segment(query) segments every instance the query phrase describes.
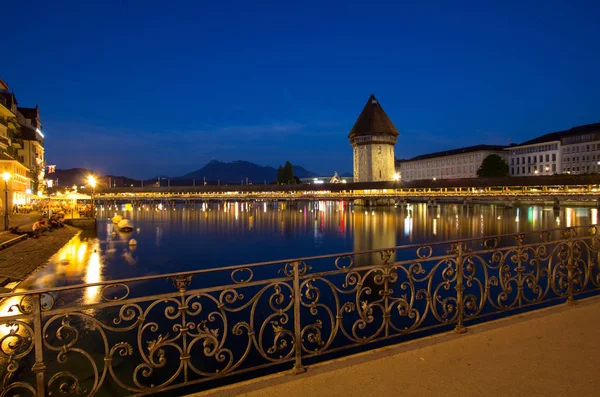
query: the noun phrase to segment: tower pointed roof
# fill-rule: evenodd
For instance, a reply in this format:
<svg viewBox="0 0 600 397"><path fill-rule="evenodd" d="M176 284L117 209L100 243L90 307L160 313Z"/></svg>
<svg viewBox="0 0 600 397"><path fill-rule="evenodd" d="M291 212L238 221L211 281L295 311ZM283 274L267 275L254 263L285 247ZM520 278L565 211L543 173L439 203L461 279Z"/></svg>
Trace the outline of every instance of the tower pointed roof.
<svg viewBox="0 0 600 397"><path fill-rule="evenodd" d="M383 109L378 101L372 93L357 120L351 130L348 136L350 139L356 136L371 135L389 135L398 136L399 133Z"/></svg>

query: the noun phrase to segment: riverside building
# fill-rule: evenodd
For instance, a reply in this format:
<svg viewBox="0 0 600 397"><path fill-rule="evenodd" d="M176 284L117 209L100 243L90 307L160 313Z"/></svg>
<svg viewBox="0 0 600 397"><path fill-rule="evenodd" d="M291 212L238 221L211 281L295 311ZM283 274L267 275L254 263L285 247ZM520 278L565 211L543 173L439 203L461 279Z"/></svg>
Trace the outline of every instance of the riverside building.
<svg viewBox="0 0 600 397"><path fill-rule="evenodd" d="M600 123L596 123L574 127L568 130L549 133L517 145L507 148L509 155L509 171L511 176L551 175L564 173L575 174L596 173L600 172Z"/></svg>
<svg viewBox="0 0 600 397"><path fill-rule="evenodd" d="M508 156L504 146L494 145L478 145L451 150L421 155L408 160L401 160L396 162L398 168L396 171L401 177L402 181L433 179L450 179L473 178L477 177L477 171L481 165L482 161L488 156L494 154L498 155L506 160Z"/></svg>
<svg viewBox="0 0 600 397"><path fill-rule="evenodd" d="M38 106L31 108L19 107L15 94L9 91L8 85L0 78L0 173L7 172L11 175L7 184L9 193L8 205L11 209L14 204L22 205L27 203L31 195L41 193L45 169L44 154L44 139Z"/></svg>

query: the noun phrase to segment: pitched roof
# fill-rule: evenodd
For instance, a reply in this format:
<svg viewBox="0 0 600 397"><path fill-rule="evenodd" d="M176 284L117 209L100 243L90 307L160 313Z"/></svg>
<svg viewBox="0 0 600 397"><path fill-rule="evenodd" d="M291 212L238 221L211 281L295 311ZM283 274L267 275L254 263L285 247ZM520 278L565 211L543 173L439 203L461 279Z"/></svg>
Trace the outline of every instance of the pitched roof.
<svg viewBox="0 0 600 397"><path fill-rule="evenodd" d="M407 161L412 161L428 159L434 158L461 154L474 152L479 151L500 151L504 150L507 146L497 145L478 145L474 146L466 147L456 149L438 152L417 156Z"/></svg>
<svg viewBox="0 0 600 397"><path fill-rule="evenodd" d="M567 130L549 133L541 136L522 143L516 146L522 146L542 143L561 140L561 139L569 136L588 133L595 132L600 132L600 123L593 123L585 125L573 127L571 129Z"/></svg>
<svg viewBox="0 0 600 397"><path fill-rule="evenodd" d="M569 131L568 130L566 131L561 131L549 133L541 136L522 143L518 145L515 146L515 147L549 142L556 141L558 141L563 137L567 135Z"/></svg>
<svg viewBox="0 0 600 397"><path fill-rule="evenodd" d="M383 109L378 101L372 93L363 109L347 137L351 138L354 136L367 135L371 135L375 134L379 135L386 134L396 136L399 134L396 128Z"/></svg>

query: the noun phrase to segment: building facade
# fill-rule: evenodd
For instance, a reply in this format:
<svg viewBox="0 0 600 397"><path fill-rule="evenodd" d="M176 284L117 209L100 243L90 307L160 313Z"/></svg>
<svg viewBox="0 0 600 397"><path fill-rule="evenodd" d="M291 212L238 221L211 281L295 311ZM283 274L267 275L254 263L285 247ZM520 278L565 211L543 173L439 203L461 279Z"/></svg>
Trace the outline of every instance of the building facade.
<svg viewBox="0 0 600 397"><path fill-rule="evenodd" d="M10 174L10 179L6 182L0 179L0 211L2 211L3 213L5 196L4 189L7 188L8 192L8 205L7 207L10 212L15 204L20 205L26 204L28 201L30 181L29 176L29 169L20 162L16 160L4 153L0 153L0 174L7 172Z"/></svg>
<svg viewBox="0 0 600 397"><path fill-rule="evenodd" d="M511 176L522 176L549 175L565 173L573 174L596 173L600 172L600 123L596 123L574 127L568 130L550 133L514 146L507 148L509 155L509 168Z"/></svg>
<svg viewBox="0 0 600 397"><path fill-rule="evenodd" d="M9 207L12 208L14 204L25 204L29 201L31 194L39 194L43 188L43 183L45 167L44 154L44 139L38 106L31 108L19 107L16 97L9 89L8 85L0 78L0 172L9 172L11 176L8 183L9 191Z"/></svg>
<svg viewBox="0 0 600 397"><path fill-rule="evenodd" d="M23 164L30 169L31 189L35 194L40 194L43 189L45 170L44 136L42 130L42 125L40 119L39 108L36 104L36 108L28 108L18 107L17 119L21 127L21 137L23 140L22 148L18 152L18 156L23 159Z"/></svg>
<svg viewBox="0 0 600 397"><path fill-rule="evenodd" d="M568 133L561 137L561 148L562 172L573 174L596 173L600 173L600 123L595 123L571 128Z"/></svg>
<svg viewBox="0 0 600 397"><path fill-rule="evenodd" d="M477 178L477 171L486 157L493 154L498 155L506 161L508 157L505 146L491 145L479 145L423 155L407 160L396 161L398 167L397 172L403 181L434 179L450 179L473 178Z"/></svg>
<svg viewBox="0 0 600 397"><path fill-rule="evenodd" d="M348 136L353 150L353 162L354 182L390 181L394 179L395 170L394 163L394 147L399 133L375 97L371 95L350 132Z"/></svg>
<svg viewBox="0 0 600 397"><path fill-rule="evenodd" d="M509 156L509 172L510 176L523 176L546 175L551 175L562 172L560 144L560 132L554 132L525 142L519 145L515 145L508 148Z"/></svg>

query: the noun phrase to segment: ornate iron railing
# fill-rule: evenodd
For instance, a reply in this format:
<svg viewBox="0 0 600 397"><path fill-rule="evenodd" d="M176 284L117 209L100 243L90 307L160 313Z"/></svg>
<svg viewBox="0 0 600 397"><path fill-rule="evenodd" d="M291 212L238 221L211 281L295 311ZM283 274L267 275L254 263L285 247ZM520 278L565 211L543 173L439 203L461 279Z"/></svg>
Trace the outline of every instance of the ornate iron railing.
<svg viewBox="0 0 600 397"><path fill-rule="evenodd" d="M226 267L0 295L3 310L0 319L0 395L47 395L61 393L100 395L149 394L264 369L279 370L293 367L294 372L302 371L306 362L388 342L453 328L458 332L464 332L468 323L564 301L574 305L577 297L596 293L600 287L599 249L600 235L594 225L444 242L425 245L410 245L386 249Z"/></svg>

